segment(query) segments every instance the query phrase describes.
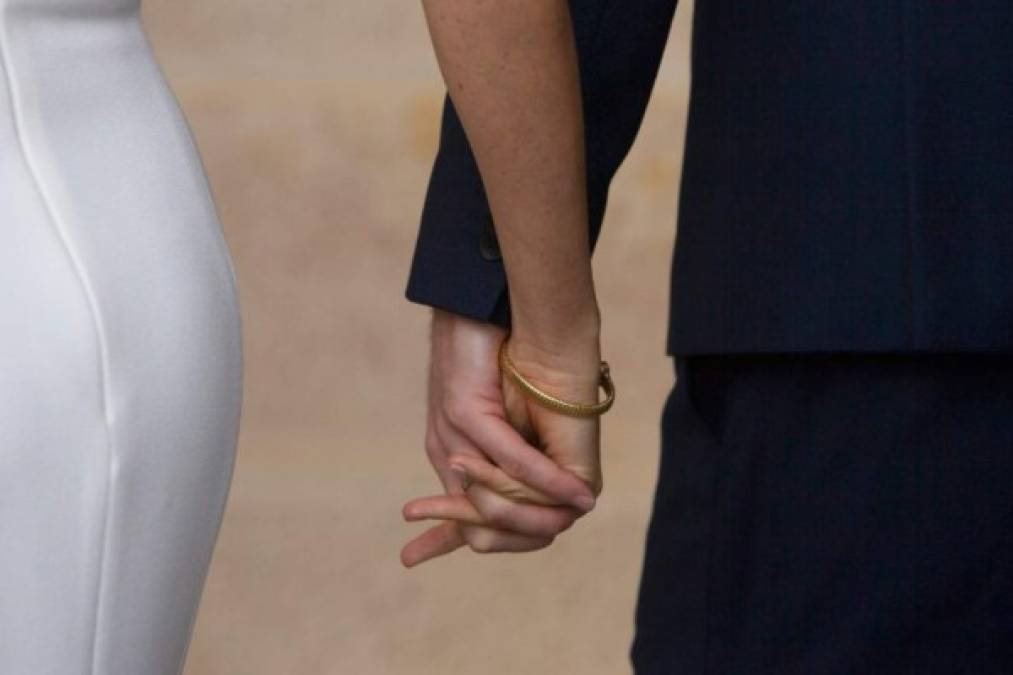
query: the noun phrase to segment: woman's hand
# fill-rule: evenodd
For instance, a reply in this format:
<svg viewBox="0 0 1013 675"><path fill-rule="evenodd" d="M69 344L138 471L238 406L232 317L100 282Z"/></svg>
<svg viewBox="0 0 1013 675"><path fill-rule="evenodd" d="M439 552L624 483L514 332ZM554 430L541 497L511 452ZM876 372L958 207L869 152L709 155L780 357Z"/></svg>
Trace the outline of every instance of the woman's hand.
<svg viewBox="0 0 1013 675"><path fill-rule="evenodd" d="M583 479L597 496L602 491L603 481L600 465L600 425L598 417L580 418L569 416L545 407L525 396L514 381L504 375L503 383L504 397L508 420L532 445L539 448L560 466ZM559 341L550 348L527 337L523 330L517 328L506 343L506 354L520 373L539 389L567 401L588 404L599 402L600 350L596 331L588 338L575 331L572 341ZM508 478L493 472L480 472L480 468L471 463L471 479L493 484L497 489L514 498L532 498L521 485L512 485Z"/></svg>
<svg viewBox="0 0 1013 675"><path fill-rule="evenodd" d="M498 349L507 332L495 326L435 309L433 316L426 451L448 494L415 499L404 505L406 520L433 518L446 520L415 538L401 550L402 562L408 567L454 550L466 543L477 552L524 551L543 548L593 506L593 498L601 491L597 419L573 419L537 406L523 397L512 382L505 382L498 366ZM511 341L507 351L519 369L540 387L567 399L590 401L597 396L597 346L579 360L574 351L538 376L534 372L549 354ZM569 372L577 362L594 362L594 379L586 372Z"/></svg>
<svg viewBox="0 0 1013 675"><path fill-rule="evenodd" d="M508 352L520 371L544 389L562 398L580 402L597 400L598 360L598 319L591 264L583 116L577 51L568 4L565 0L517 0L510 2L467 3L454 0L425 0L424 8L439 65L481 175L503 261L509 294L512 328ZM401 558L409 566L469 543L477 551L520 551L543 547L590 507L601 488L597 419L574 419L534 405L503 379L496 356L505 333L493 326L435 313L426 448L449 494L408 502L404 517L448 519L406 545ZM466 493L461 478L450 473L453 459L472 481Z"/></svg>

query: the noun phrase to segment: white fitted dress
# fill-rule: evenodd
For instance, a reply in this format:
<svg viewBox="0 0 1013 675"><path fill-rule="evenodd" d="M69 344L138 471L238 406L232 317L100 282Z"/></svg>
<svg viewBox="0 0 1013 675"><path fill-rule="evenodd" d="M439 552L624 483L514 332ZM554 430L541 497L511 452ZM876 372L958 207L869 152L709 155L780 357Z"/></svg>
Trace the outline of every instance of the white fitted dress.
<svg viewBox="0 0 1013 675"><path fill-rule="evenodd" d="M0 0L0 672L4 675L175 675L181 670L230 483L241 400L241 340L233 271L202 168L185 122L151 53L140 24L137 0Z"/></svg>

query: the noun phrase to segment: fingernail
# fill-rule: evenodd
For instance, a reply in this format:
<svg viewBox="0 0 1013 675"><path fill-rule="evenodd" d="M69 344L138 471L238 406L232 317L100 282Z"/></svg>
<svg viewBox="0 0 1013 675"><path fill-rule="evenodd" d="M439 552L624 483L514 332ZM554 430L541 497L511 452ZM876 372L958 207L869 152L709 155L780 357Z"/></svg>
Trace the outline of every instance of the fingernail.
<svg viewBox="0 0 1013 675"><path fill-rule="evenodd" d="M595 504L595 500L593 497L582 495L575 499L575 505L579 508L585 512L589 512L594 508Z"/></svg>

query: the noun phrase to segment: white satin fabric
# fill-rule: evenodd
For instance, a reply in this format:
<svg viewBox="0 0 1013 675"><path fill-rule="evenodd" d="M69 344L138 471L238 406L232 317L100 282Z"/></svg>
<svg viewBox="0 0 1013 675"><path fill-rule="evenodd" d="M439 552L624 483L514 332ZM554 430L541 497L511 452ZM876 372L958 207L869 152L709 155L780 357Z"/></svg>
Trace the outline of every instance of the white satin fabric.
<svg viewBox="0 0 1013 675"><path fill-rule="evenodd" d="M241 398L241 342L232 268L201 166L186 125L152 55L139 22L138 3L131 0L0 0L0 675L176 675L181 669L231 479Z"/></svg>

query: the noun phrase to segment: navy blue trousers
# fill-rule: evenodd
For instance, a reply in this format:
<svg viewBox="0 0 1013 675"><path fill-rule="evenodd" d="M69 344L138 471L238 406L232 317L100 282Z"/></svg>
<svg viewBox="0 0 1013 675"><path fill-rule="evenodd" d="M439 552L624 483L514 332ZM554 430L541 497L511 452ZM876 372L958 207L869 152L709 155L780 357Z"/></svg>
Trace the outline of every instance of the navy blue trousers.
<svg viewBox="0 0 1013 675"><path fill-rule="evenodd" d="M663 408L661 456L636 605L636 631L628 653L637 675L854 675L1013 674L1013 356L958 354L780 354L675 356L676 383Z"/></svg>

